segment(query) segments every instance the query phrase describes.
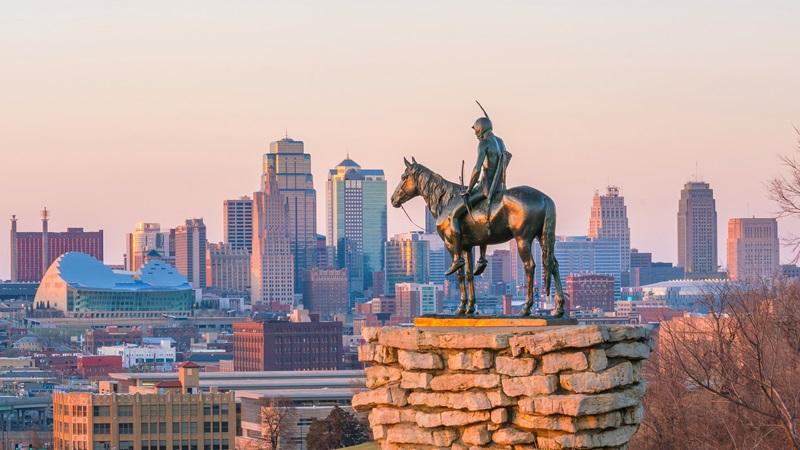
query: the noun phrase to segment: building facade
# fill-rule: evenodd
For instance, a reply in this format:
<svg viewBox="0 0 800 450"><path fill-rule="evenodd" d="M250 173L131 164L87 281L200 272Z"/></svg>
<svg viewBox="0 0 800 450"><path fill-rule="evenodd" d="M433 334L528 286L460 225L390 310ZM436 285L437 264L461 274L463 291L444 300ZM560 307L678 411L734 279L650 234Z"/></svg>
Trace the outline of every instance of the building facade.
<svg viewBox="0 0 800 450"><path fill-rule="evenodd" d="M348 157L329 172L327 183L327 243L336 247L337 267L345 267L349 269L350 291L361 291L371 283L371 273L384 271L384 244L387 239L387 187L383 169L364 169Z"/></svg>
<svg viewBox="0 0 800 450"><path fill-rule="evenodd" d="M731 218L728 223L727 251L728 273L730 279L735 280L753 281L775 278L780 272L779 253L780 249L777 220L773 218Z"/></svg>
<svg viewBox="0 0 800 450"><path fill-rule="evenodd" d="M206 248L207 244L206 233L206 229L202 218L186 219L186 223L175 228L175 265L178 271L185 276L195 289L201 289L205 288L207 284L206 277Z"/></svg>
<svg viewBox="0 0 800 450"><path fill-rule="evenodd" d="M212 243L208 245L206 264L208 288L218 293L225 295L249 296L250 284L250 254L245 247L233 248L230 243Z"/></svg>
<svg viewBox="0 0 800 450"><path fill-rule="evenodd" d="M395 285L399 283L427 283L429 279L429 242L423 238L423 232L411 232L396 235L390 240L386 242L385 251L385 278L384 291L386 296L395 296Z"/></svg>
<svg viewBox="0 0 800 450"><path fill-rule="evenodd" d="M234 371L243 371L330 370L338 368L342 357L342 322L296 321L246 321L234 323Z"/></svg>
<svg viewBox="0 0 800 450"><path fill-rule="evenodd" d="M349 302L348 279L347 269L317 268L315 267L306 272L304 278L305 286L303 290L304 300L304 305L310 312L319 314L323 318L330 318L337 314L346 314L350 311Z"/></svg>
<svg viewBox="0 0 800 450"><path fill-rule="evenodd" d="M69 252L58 258L47 271L37 291L34 301L34 307L60 310L68 318L158 318L167 313L178 316L191 316L195 294L186 278L179 274L175 268L159 260L151 261L134 274L114 272L92 256L77 252Z"/></svg>
<svg viewBox="0 0 800 450"><path fill-rule="evenodd" d="M58 450L230 450L234 450L236 430L236 413L235 394L231 392L199 392L198 365L185 363L179 370L179 382L160 382L151 387L140 387L133 393L102 392L98 394L83 392L57 392L53 394L53 449Z"/></svg>
<svg viewBox="0 0 800 450"><path fill-rule="evenodd" d="M585 236L560 236L555 244L555 256L558 261L562 284L566 289L566 280L569 274L587 274L610 275L614 278L614 298L620 299L622 284L622 267L620 245L620 241L613 239L590 239ZM538 268L544 268L541 264L541 253L537 245L534 252L537 269L537 273L541 273Z"/></svg>
<svg viewBox="0 0 800 450"><path fill-rule="evenodd" d="M415 317L427 314L438 314L442 312L443 308L443 286L433 284L411 283L399 283L396 285L394 313L404 321L409 321Z"/></svg>
<svg viewBox="0 0 800 450"><path fill-rule="evenodd" d="M262 190L253 194L253 253L251 259L251 301L257 305L264 305L274 311L289 311L294 303L294 265L287 220L288 206L278 188L277 180L274 171L270 169L262 178Z"/></svg>
<svg viewBox="0 0 800 450"><path fill-rule="evenodd" d="M696 181L697 182L687 182L682 190L679 202L677 218L678 240L678 266L683 267L688 275L713 274L717 272L717 215L713 191L708 183Z"/></svg>
<svg viewBox="0 0 800 450"><path fill-rule="evenodd" d="M95 232L86 231L82 228L69 228L64 232L49 232L49 211L45 208L42 212L42 232L21 232L17 230L17 221L16 216L12 216L11 222L10 263L11 281L37 282L41 280L43 275L49 266L61 255L68 252L81 252L91 255L102 262L103 258L103 229Z"/></svg>
<svg viewBox="0 0 800 450"><path fill-rule="evenodd" d="M615 293L614 278L610 275L586 274L569 274L566 279L567 307L569 311L590 311L594 309L599 309L606 312L610 312L614 311Z"/></svg>
<svg viewBox="0 0 800 450"><path fill-rule="evenodd" d="M627 215L627 209L623 197L618 186L608 186L605 196L595 192L592 203L589 225L589 239L614 239L620 241L621 262L622 272L630 271L630 230Z"/></svg>
<svg viewBox="0 0 800 450"><path fill-rule="evenodd" d="M139 270L147 261L148 254L155 250L163 260L174 264L174 235L168 230L162 231L159 223L153 223L139 222L132 233L128 233L126 237L126 255L125 266L126 270L134 272Z"/></svg>
<svg viewBox="0 0 800 450"><path fill-rule="evenodd" d="M314 187L311 166L311 154L305 153L303 141L286 138L270 143L270 152L263 156L263 173L268 173L270 169L275 172L278 188L288 205L287 218L287 224L294 263L295 283L295 291L299 292L303 286L302 279L303 272L315 266L316 260L316 191Z"/></svg>
<svg viewBox="0 0 800 450"><path fill-rule="evenodd" d="M224 242L234 250L246 249L248 253L252 253L253 219L253 200L246 196L237 199L225 200L223 203L223 224Z"/></svg>

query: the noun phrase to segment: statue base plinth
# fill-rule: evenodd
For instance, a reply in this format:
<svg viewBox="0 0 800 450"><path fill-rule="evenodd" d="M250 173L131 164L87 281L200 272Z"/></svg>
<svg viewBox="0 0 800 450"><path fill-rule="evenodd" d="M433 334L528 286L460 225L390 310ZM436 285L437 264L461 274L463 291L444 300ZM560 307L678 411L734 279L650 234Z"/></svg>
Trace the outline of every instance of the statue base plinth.
<svg viewBox="0 0 800 450"><path fill-rule="evenodd" d="M482 327L502 328L503 327L539 327L569 325L578 325L577 319L534 316L464 316L442 315L424 315L414 319L414 326L422 328Z"/></svg>

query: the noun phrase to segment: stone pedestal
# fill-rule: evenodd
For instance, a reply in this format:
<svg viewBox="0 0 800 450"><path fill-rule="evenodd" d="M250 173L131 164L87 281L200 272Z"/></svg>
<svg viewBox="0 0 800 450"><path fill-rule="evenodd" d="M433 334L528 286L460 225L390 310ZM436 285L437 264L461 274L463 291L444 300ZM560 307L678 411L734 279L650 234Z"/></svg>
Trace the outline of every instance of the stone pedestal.
<svg viewBox="0 0 800 450"><path fill-rule="evenodd" d="M641 364L650 354L649 328L641 326L572 325L531 327L410 328L390 327L365 329L362 333L368 342L359 349L359 359L372 365L366 369L367 391L354 395L353 406L358 411L367 411L375 439L383 449L462 449L481 448L502 449L625 448L642 419L645 384L640 375Z"/></svg>

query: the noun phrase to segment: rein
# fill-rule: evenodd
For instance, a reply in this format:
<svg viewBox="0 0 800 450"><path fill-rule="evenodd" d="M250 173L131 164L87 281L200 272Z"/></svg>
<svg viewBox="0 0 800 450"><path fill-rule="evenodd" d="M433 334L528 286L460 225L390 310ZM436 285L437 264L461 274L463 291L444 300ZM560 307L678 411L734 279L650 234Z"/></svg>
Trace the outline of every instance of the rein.
<svg viewBox="0 0 800 450"><path fill-rule="evenodd" d="M424 232L426 231L425 228L424 228L420 226L415 222L413 220L405 209L404 207L405 206L401 204L400 206L410 223L415 226L420 230Z"/></svg>

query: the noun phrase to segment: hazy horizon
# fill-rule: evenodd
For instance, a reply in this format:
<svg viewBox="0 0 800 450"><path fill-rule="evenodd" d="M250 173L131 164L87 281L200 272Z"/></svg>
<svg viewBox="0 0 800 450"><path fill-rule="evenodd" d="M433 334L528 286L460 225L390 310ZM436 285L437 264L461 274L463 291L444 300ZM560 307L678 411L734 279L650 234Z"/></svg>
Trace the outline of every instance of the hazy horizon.
<svg viewBox="0 0 800 450"><path fill-rule="evenodd" d="M675 2L647 5L637 2L552 3L418 2L391 4L359 2L268 4L257 2L226 4L207 1L112 3L88 0L80 3L10 3L0 17L0 104L1 200L0 279L9 278L9 218L16 213L19 231L40 231L39 210L46 205L51 212L50 230L59 231L75 226L104 231L106 263L122 263L124 236L143 220L173 227L190 217L204 217L210 242L222 241L222 202L258 190L262 156L284 133L303 142L311 156L317 194L318 233L325 234L325 183L328 170L348 154L363 167L385 169L391 194L403 169L402 156L411 157L456 181L462 159L474 163L476 141L469 127L480 112L473 100L480 99L513 155L508 185L529 184L551 195L558 205L558 235L586 235L592 195L610 183L622 187L628 209L632 247L653 252L655 260L676 262L678 197L683 184L696 176L710 183L717 201L720 264L724 266L728 218L773 215L777 207L768 200L766 182L781 171L779 155L794 153L798 140L792 125L800 123L800 35L798 2ZM413 229L401 211L389 207L389 235ZM779 220L780 235L800 234L797 218ZM422 200L413 200L408 209L417 223L423 223ZM789 260L789 249L782 249L782 262Z"/></svg>

